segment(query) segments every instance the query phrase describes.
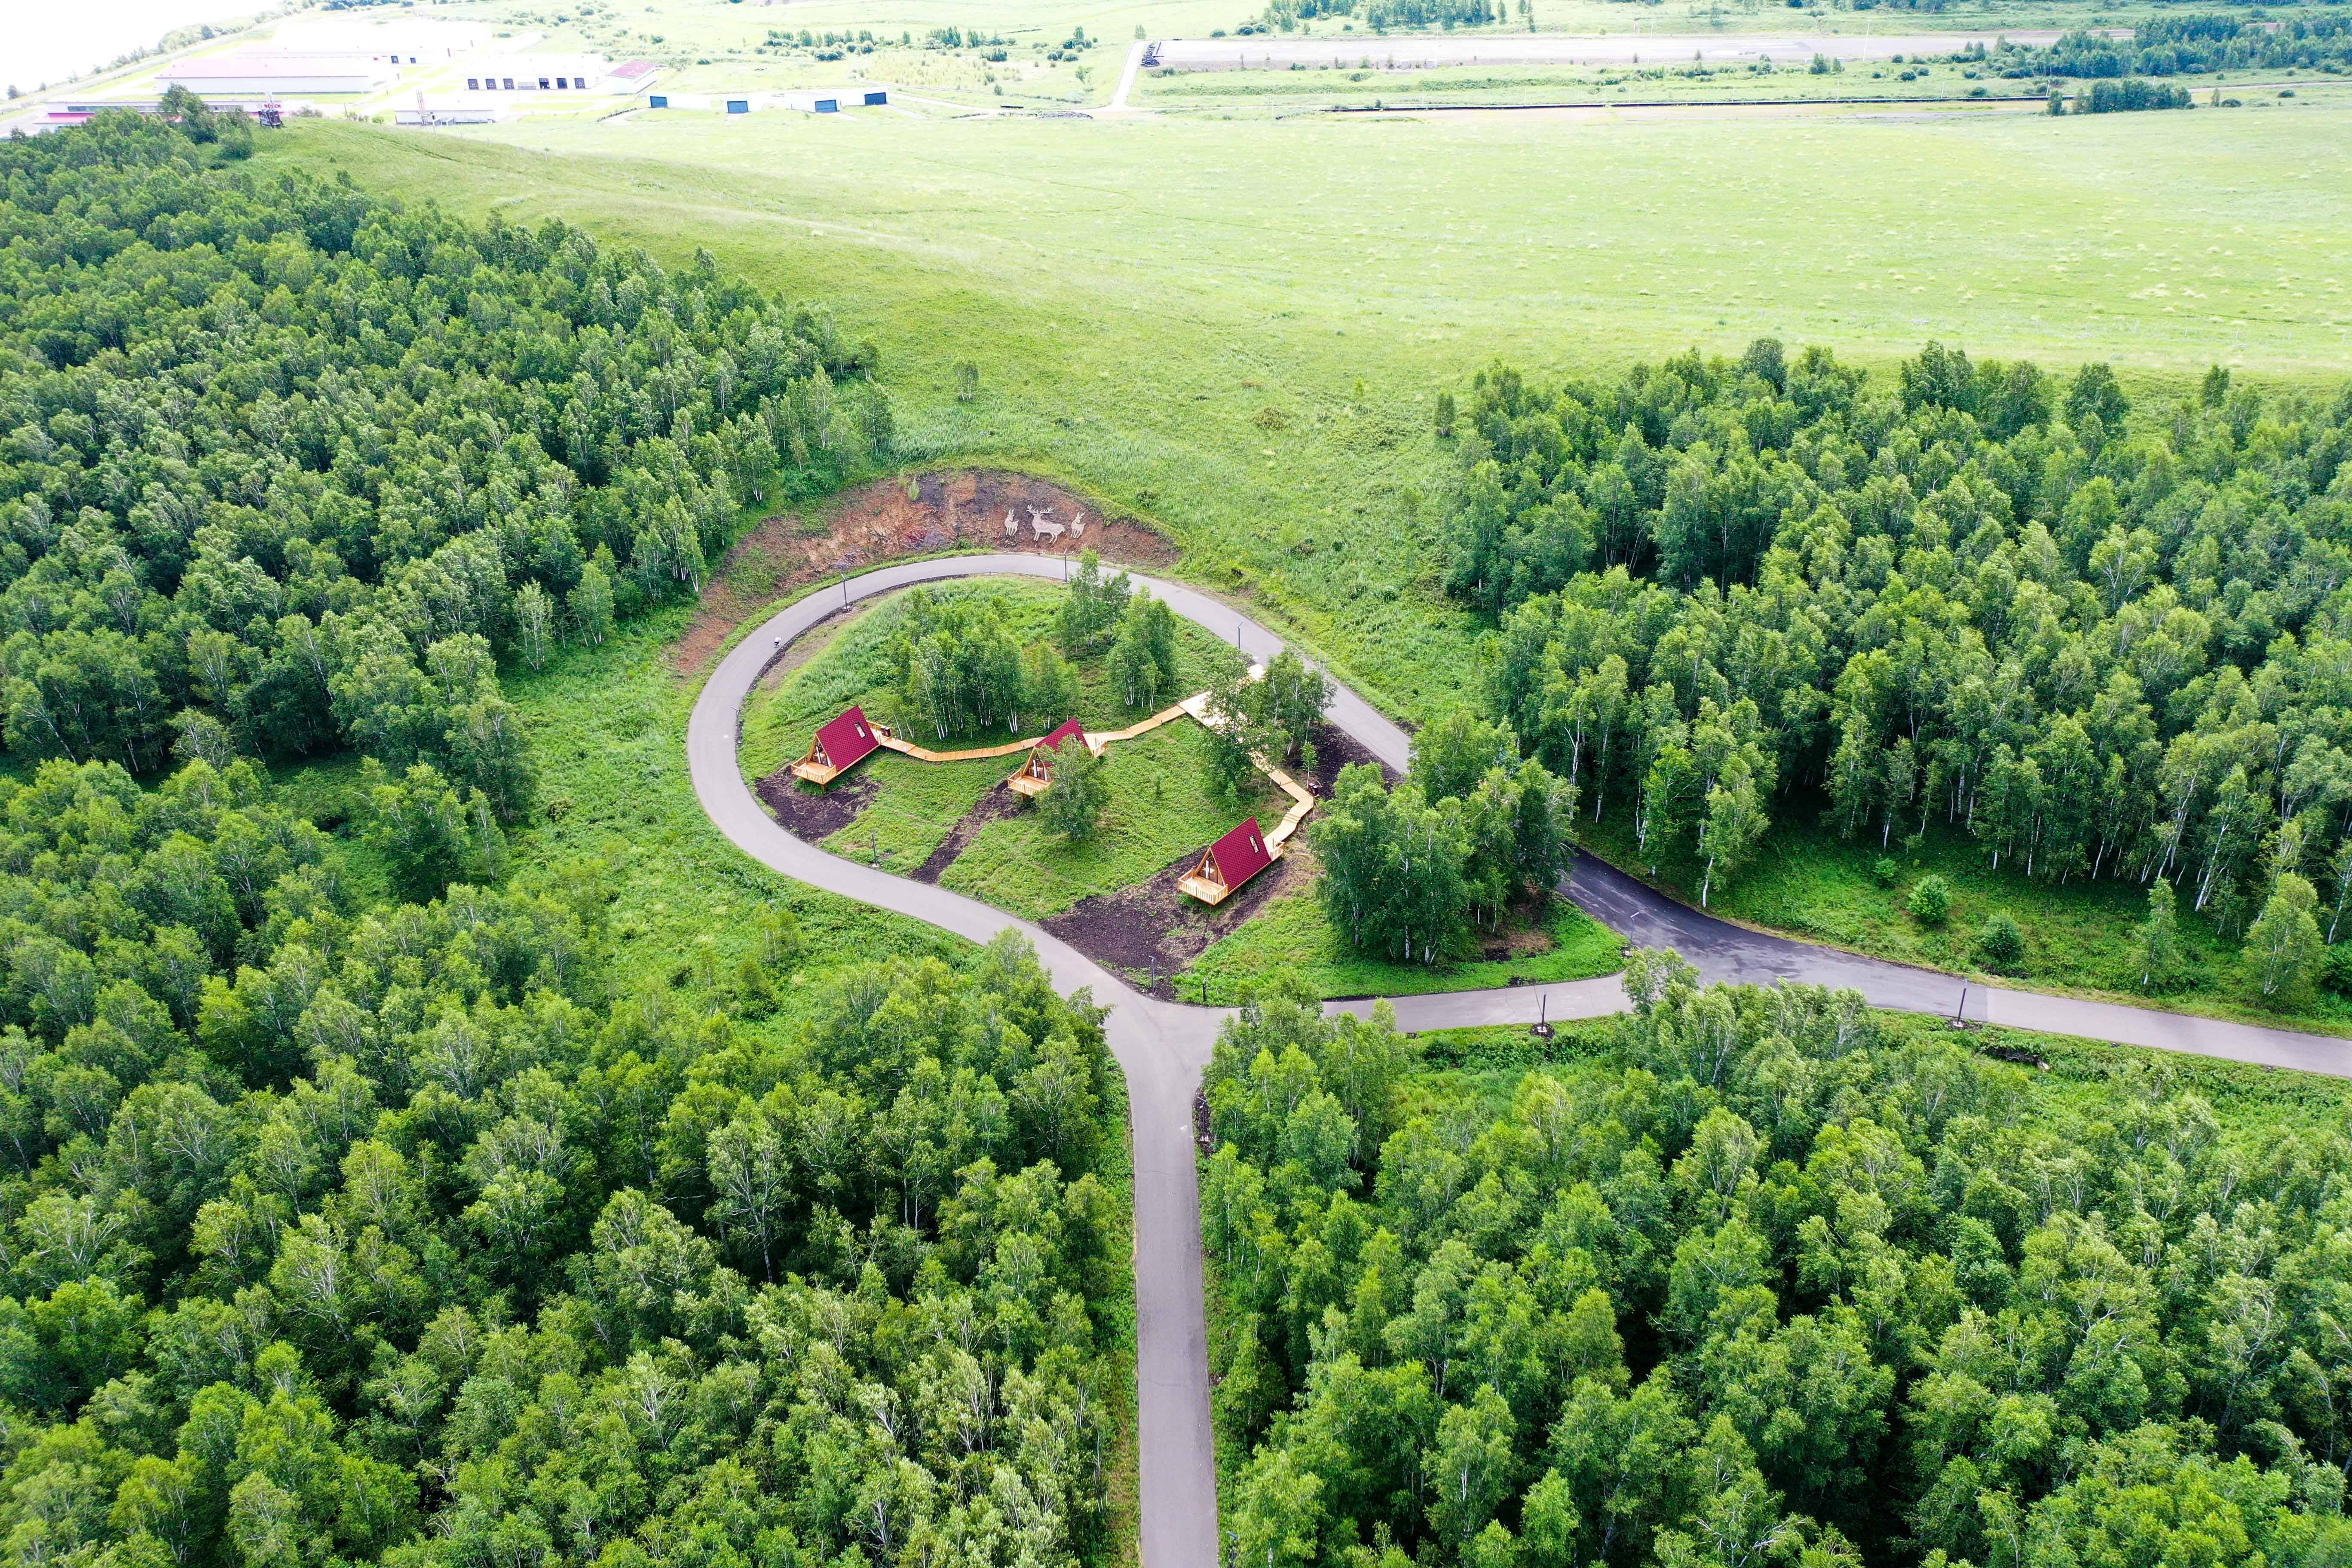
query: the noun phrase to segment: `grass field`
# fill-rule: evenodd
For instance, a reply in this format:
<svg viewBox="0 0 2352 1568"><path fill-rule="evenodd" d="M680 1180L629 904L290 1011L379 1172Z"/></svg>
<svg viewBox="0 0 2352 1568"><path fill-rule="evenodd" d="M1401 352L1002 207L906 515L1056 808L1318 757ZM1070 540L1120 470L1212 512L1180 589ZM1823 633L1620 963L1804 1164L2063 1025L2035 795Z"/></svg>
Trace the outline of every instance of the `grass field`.
<svg viewBox="0 0 2352 1568"><path fill-rule="evenodd" d="M793 909L800 921L809 959L793 976L779 1019L789 1026L804 986L829 968L901 953L952 956L966 945L929 926L824 893L775 875L734 849L703 815L688 774L683 735L697 686L676 676L667 652L687 617L682 608L635 622L599 649L569 648L539 674L513 670L505 676L506 691L522 713L542 775L538 824L516 837L513 858L520 868L598 859L616 868L618 893L608 913L617 942L616 972L624 984L685 987L727 973L753 948L760 914L773 906Z"/></svg>
<svg viewBox="0 0 2352 1568"><path fill-rule="evenodd" d="M1727 353L1768 331L1884 368L1932 335L1982 355L2113 361L2136 396L2168 394L2218 360L2243 374L2333 389L2352 337L2352 210L2338 148L2352 108L2325 94L2277 110L2065 118L2007 115L1601 118L1489 117L1088 121L661 117L594 125L515 124L422 135L314 121L266 142L259 163L299 161L394 192L526 221L556 213L683 264L698 244L782 295L829 300L850 334L875 342L898 406L906 463L989 462L1066 479L1161 528L1185 550L1180 574L1242 600L1393 713L1421 721L1476 695L1478 622L1441 596L1448 461L1428 432L1431 400L1498 353L1543 374L1591 373L1691 344ZM1928 938L1805 861L1811 840L1787 833L1730 894L1732 912L1896 955L1925 956ZM2108 990L2136 904L1963 881L1957 930L2000 899L2027 923L2035 981ZM954 366L978 367L979 397L955 400Z"/></svg>
<svg viewBox="0 0 2352 1568"><path fill-rule="evenodd" d="M2342 289L2352 230L2337 147L2352 110L2310 109L2086 117L1743 118L1569 123L1528 119L1081 121L684 117L593 125L519 124L416 135L346 124L310 123L269 142L262 158L346 169L375 186L522 220L558 213L681 263L701 244L782 294L831 300L850 331L880 347L910 460L950 455L1067 475L1163 527L1187 548L1187 574L1249 598L1388 708L1421 719L1461 698L1473 675L1471 618L1438 599L1445 460L1427 431L1432 397L1498 353L1546 372L1591 371L1690 344L1728 352L1765 331L1884 365L1933 335L1984 354L2115 360L2136 390L2177 384L2217 359L2245 373L2324 384L2340 372L2352 326ZM980 396L955 401L954 365L979 367Z"/></svg>
<svg viewBox="0 0 2352 1568"><path fill-rule="evenodd" d="M1190 721L1181 721L1108 749L1105 756L1113 800L1096 836L1076 846L1046 833L1029 809L982 827L943 877L943 884L1032 920L1060 911L1083 898L1139 881L1217 837L1244 815L1277 816L1285 802L1264 779L1239 803L1221 797L1207 783ZM803 752L810 731L854 701L885 722L899 721L898 696L889 689L887 651L906 623L907 595L898 594L854 615L808 662L761 686L747 707L741 754L746 778L762 778ZM1018 762L1013 757L937 764L883 752L859 765L876 793L856 819L824 841L828 849L904 872L922 864L967 813L990 796ZM951 584L930 591L938 597L992 602L1023 643L1047 638L1062 589L1019 579ZM1098 657L1076 661L1082 698L1076 716L1092 731L1123 728L1144 715L1123 705ZM1181 623L1179 697L1208 685L1221 657L1221 645L1194 626ZM1013 738L1001 729L943 737L900 730L935 750L978 748ZM1023 732L1040 733L1043 715Z"/></svg>
<svg viewBox="0 0 2352 1568"><path fill-rule="evenodd" d="M2100 1112L2119 1101L2195 1092L2211 1106L2227 1139L2255 1159L2265 1158L2280 1134L2330 1137L2352 1105L2352 1089L2338 1079L1999 1027L1970 1030L1959 1039L1972 1048L2002 1047L2033 1053L2048 1064L2046 1070L2029 1070L2019 1078L2027 1093L2020 1110L2026 1117ZM1406 1091L1426 1102L1465 1099L1492 1116L1504 1113L1526 1072L1540 1069L1572 1084L1579 1079L1612 1078L1622 1068L1614 1052L1620 1020L1606 1018L1563 1023L1547 1041L1520 1027L1495 1026L1429 1032L1420 1036L1422 1067ZM1947 1032L1940 1021L1905 1014L1876 1015L1890 1044L1926 1038Z"/></svg>
<svg viewBox="0 0 2352 1568"><path fill-rule="evenodd" d="M1622 966L1623 944L1615 935L1566 900L1554 900L1546 910L1541 930L1549 945L1501 959L1468 961L1433 966L1383 962L1351 952L1310 891L1300 891L1271 901L1253 921L1213 945L1176 984L1184 999L1216 1005L1236 1004L1246 991L1267 989L1277 976L1293 975L1325 998L1407 994L1588 978L1612 973Z"/></svg>
<svg viewBox="0 0 2352 1568"><path fill-rule="evenodd" d="M1835 71L1810 72L1801 61L1769 72L1685 62L1664 68L1589 69L1463 66L1414 70L1372 68L1209 71L1141 77L1130 101L1166 110L1271 112L1331 106L1400 110L1426 106L1659 105L1801 105L1860 100L1897 105L1943 103L1964 111L1975 99L2006 112L2046 113L2045 84L2036 79L2006 79L1946 63L1917 70L1892 61L1856 60ZM2301 70L2179 78L2203 107L2214 93L2241 100L2233 112L2272 108L2305 110L2352 100L2352 88Z"/></svg>
<svg viewBox="0 0 2352 1568"><path fill-rule="evenodd" d="M2147 889L2130 880L2073 879L2063 885L1990 868L1976 842L1938 822L1915 851L1881 847L1874 833L1846 842L1818 826L1822 802L1801 796L1787 804L1754 861L1711 898L1713 912L1849 950L2007 984L2088 994L2127 1002L2335 1033L2352 1033L2352 1001L2322 991L2291 1012L2258 1006L2241 978L2237 942L2218 937L2212 921L2191 912L2186 890L2178 906L2185 967L2179 982L2152 995L2141 991L2130 958L2136 929L2147 915ZM2012 914L2025 936L2025 963L2012 974L1990 974L1975 947L1980 927L1996 910ZM1941 925L1929 927L1907 912L1907 900L1920 879L1943 876L1951 892L1949 915ZM1622 818L1586 838L1595 851L1622 867L1646 871ZM1696 904L1699 868L1678 857L1664 861L1649 879ZM1874 869L1882 858L1896 863L1893 886L1880 886Z"/></svg>
<svg viewBox="0 0 2352 1568"><path fill-rule="evenodd" d="M746 779L761 778L803 755L812 731L854 703L920 744L940 751L993 746L1018 738L1001 726L943 737L907 726L889 673L888 650L906 625L907 595L902 592L856 610L807 662L772 673L745 705L740 755ZM1020 644L1051 640L1052 618L1064 592L1060 587L1017 578L957 582L923 591L942 603L952 600L994 605ZM1044 721L1076 716L1091 731L1122 728L1147 715L1126 705L1108 681L1101 657L1075 661L1081 696L1076 714L1024 717L1024 735L1042 733ZM1208 686L1219 668L1223 645L1191 623L1179 622L1179 679L1171 701ZM1012 771L1013 762L989 762L998 778Z"/></svg>
<svg viewBox="0 0 2352 1568"><path fill-rule="evenodd" d="M1132 39L1220 36L1257 21L1265 6L1243 0L1054 0L1012 8L968 0L796 0L786 16L769 6L679 0L618 7L588 3L556 7L538 0L467 0L449 12L485 19L513 33L538 32L554 47L654 58L667 68L664 84L687 91L772 89L863 79L977 104L1101 104L1108 100ZM1538 35L1783 32L1858 35L1928 32L1981 33L2050 27L2124 26L2163 6L2073 0L1953 0L1931 15L1769 4L1764 0L1691 0L1629 5L1620 0L1536 0L1533 20ZM1337 16L1310 19L1282 37L1358 40L1375 56L1412 36L1378 33L1358 19ZM982 33L1003 48L925 47L930 31L950 26ZM1507 24L1453 31L1453 40L1528 33L1515 7ZM797 43L803 30L863 37L845 50ZM2272 7L2273 17L2302 7Z"/></svg>
<svg viewBox="0 0 2352 1568"><path fill-rule="evenodd" d="M1146 879L1181 856L1197 853L1249 814L1274 822L1288 802L1260 777L1250 795L1236 803L1215 792L1200 763L1198 730L1187 720L1109 747L1104 760L1112 796L1099 826L1087 839L1072 845L1046 830L1036 810L1027 808L982 826L942 877L942 884L1026 918L1040 919L1067 909L1080 900Z"/></svg>

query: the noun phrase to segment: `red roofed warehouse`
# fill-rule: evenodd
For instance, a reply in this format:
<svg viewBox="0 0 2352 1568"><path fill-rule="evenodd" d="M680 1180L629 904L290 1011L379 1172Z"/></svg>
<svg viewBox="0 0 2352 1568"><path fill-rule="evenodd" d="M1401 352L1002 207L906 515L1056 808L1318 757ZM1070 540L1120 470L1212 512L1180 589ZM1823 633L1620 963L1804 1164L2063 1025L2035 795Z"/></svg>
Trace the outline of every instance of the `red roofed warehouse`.
<svg viewBox="0 0 2352 1568"><path fill-rule="evenodd" d="M866 719L860 707L854 706L819 729L807 756L791 767L795 776L823 787L878 747L875 726Z"/></svg>
<svg viewBox="0 0 2352 1568"><path fill-rule="evenodd" d="M1084 729L1077 721L1071 719L1036 741L1021 767L1005 781L1007 787L1023 795L1032 797L1041 795L1051 785L1054 762L1063 741L1076 738L1092 754L1100 755L1100 750L1086 740Z"/></svg>
<svg viewBox="0 0 2352 1568"><path fill-rule="evenodd" d="M1210 905L1218 904L1273 862L1278 853L1268 846L1254 816L1211 846L1191 873L1178 879L1181 890Z"/></svg>

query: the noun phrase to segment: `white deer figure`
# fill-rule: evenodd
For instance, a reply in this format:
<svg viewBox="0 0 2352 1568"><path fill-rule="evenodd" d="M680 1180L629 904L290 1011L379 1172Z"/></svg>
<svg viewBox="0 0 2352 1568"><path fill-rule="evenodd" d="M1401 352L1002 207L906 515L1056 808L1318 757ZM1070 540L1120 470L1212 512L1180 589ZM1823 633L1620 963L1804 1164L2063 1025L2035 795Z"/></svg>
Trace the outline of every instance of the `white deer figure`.
<svg viewBox="0 0 2352 1568"><path fill-rule="evenodd" d="M1003 525L1003 531L1009 537L1015 535L1018 531L1018 524L1013 510L1009 508Z"/></svg>
<svg viewBox="0 0 2352 1568"><path fill-rule="evenodd" d="M1086 526L1083 512L1079 512L1074 519L1068 527L1073 539L1082 539Z"/></svg>

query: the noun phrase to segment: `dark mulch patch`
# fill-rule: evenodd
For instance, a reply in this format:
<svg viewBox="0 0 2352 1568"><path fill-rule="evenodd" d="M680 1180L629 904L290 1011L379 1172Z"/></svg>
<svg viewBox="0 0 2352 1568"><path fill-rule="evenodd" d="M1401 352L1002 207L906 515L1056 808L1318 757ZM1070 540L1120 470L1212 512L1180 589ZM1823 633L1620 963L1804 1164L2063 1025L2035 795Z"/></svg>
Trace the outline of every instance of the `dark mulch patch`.
<svg viewBox="0 0 2352 1568"><path fill-rule="evenodd" d="M788 771L780 771L759 781L754 791L779 822L794 835L814 844L846 826L864 810L879 787L872 777L860 773L821 792L793 777Z"/></svg>
<svg viewBox="0 0 2352 1568"><path fill-rule="evenodd" d="M948 836L922 865L910 873L913 879L935 885L972 838L985 825L1014 815L1022 807L1024 797L1000 784L984 795L979 803L960 820Z"/></svg>
<svg viewBox="0 0 2352 1568"><path fill-rule="evenodd" d="M1377 759L1351 737L1328 724L1318 725L1314 737L1318 762L1310 778L1295 773L1319 799L1328 800L1335 789L1338 773L1345 766L1357 763L1377 763ZM1403 776L1381 763L1384 782L1392 785Z"/></svg>
<svg viewBox="0 0 2352 1568"><path fill-rule="evenodd" d="M1173 998L1172 976L1185 969L1210 946L1251 918L1269 901L1311 875L1307 856L1290 853L1213 910L1183 895L1175 883L1196 864L1200 852L1192 850L1141 882L1081 900L1069 910L1041 921L1045 929L1101 963L1125 973L1139 986L1150 987L1156 975L1158 994Z"/></svg>

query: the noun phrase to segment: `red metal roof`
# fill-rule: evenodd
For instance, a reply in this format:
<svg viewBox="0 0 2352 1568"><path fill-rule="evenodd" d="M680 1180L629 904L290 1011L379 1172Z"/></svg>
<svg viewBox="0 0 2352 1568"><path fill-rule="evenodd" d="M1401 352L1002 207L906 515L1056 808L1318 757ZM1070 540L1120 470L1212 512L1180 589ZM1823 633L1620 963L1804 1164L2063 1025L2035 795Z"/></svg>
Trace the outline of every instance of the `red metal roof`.
<svg viewBox="0 0 2352 1568"><path fill-rule="evenodd" d="M854 706L817 731L816 741L829 763L836 772L846 769L877 748L878 743L861 707Z"/></svg>
<svg viewBox="0 0 2352 1568"><path fill-rule="evenodd" d="M1236 889L1272 863L1273 857L1254 816L1214 843L1209 851L1227 889Z"/></svg>
<svg viewBox="0 0 2352 1568"><path fill-rule="evenodd" d="M1049 748L1057 751L1062 741L1076 736L1083 740L1084 731L1078 721L1070 719L1040 739L1036 743L1037 747Z"/></svg>

